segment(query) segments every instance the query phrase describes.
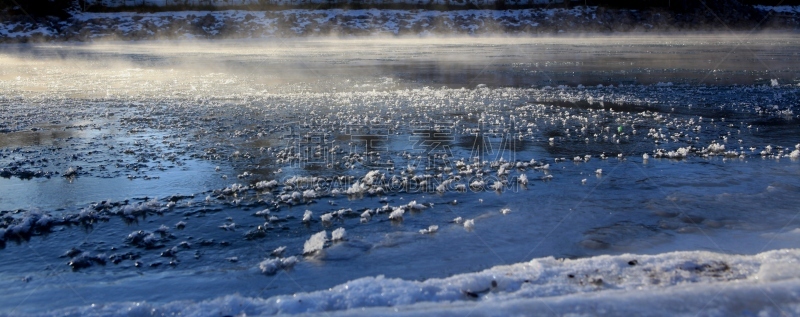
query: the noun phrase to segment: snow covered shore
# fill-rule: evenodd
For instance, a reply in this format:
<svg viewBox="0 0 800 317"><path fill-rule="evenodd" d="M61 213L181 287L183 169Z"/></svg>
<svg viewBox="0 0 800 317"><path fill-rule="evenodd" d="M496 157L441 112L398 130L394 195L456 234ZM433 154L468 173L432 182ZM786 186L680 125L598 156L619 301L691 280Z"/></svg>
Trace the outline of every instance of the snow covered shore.
<svg viewBox="0 0 800 317"><path fill-rule="evenodd" d="M424 10L352 10L334 9L322 10L296 9L276 11L248 11L244 10L163 12L149 13L120 12L108 13L76 13L68 20L44 19L35 20L27 17L4 18L5 22L0 24L0 43L54 41L92 41L104 39L120 40L252 38L309 36L394 35L479 35L483 34L536 35L630 32L651 32L735 30L770 29L796 31L800 23L800 7L762 7L756 8L769 17L759 23L743 20L739 23L721 23L713 16L683 15L665 11L614 10L596 7L550 8L503 10L460 10L446 11Z"/></svg>
<svg viewBox="0 0 800 317"><path fill-rule="evenodd" d="M468 315L488 316L501 315L505 316L538 314L547 315L651 315L656 316L695 315L712 316L750 315L800 315L800 249L770 251L754 255L728 255L702 251L674 252L655 255L632 255L602 256L573 260L542 258L512 265L494 267L481 272L462 274L446 278L415 281L386 278L381 276L361 278L326 290L265 298L249 298L233 294L202 302L175 302L163 304L140 302L91 305L48 313L43 316L255 316L279 314L319 314L339 316L413 315L461 316Z"/></svg>

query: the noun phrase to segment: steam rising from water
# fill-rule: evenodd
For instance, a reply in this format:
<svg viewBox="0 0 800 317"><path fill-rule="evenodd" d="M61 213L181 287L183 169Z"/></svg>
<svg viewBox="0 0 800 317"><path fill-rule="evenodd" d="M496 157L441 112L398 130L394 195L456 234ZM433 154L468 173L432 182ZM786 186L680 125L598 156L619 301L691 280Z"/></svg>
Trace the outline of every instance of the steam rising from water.
<svg viewBox="0 0 800 317"><path fill-rule="evenodd" d="M331 92L347 90L380 90L427 86L472 87L479 85L529 87L568 85L634 85L673 81L694 84L769 84L772 78L783 84L795 82L800 63L793 54L800 49L800 42L795 37L779 35L743 39L738 36L666 36L526 38L472 38L330 39L322 38L285 40L197 42L193 41L142 43L108 42L97 44L31 45L8 45L0 53L0 86L8 96L44 95L66 97L153 97L243 95L280 92Z"/></svg>

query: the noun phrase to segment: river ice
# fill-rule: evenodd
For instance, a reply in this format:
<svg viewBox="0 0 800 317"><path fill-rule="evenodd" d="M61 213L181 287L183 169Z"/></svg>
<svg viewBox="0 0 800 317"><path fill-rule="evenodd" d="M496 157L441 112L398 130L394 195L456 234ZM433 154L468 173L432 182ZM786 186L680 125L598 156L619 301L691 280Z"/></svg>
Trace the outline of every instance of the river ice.
<svg viewBox="0 0 800 317"><path fill-rule="evenodd" d="M689 315L797 314L800 183L797 62L793 57L798 40L781 36L749 42L700 36L685 38L617 38L578 46L564 39L410 39L264 41L260 42L127 43L3 46L0 76L0 247L0 315L106 315L115 316L319 314L347 315L422 314L440 315L619 314ZM652 68L654 55L670 68ZM702 60L673 57L682 54L698 54Z"/></svg>

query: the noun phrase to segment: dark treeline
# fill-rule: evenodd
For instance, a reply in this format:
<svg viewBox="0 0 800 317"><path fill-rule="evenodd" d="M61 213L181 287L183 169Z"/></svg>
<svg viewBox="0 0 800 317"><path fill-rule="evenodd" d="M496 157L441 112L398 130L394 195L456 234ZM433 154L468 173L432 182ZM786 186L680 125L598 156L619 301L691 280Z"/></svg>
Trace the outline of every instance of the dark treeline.
<svg viewBox="0 0 800 317"><path fill-rule="evenodd" d="M52 16L63 18L70 17L68 10L76 6L77 2L73 0L0 0L0 10L7 14L28 15L35 17Z"/></svg>
<svg viewBox="0 0 800 317"><path fill-rule="evenodd" d="M128 7L111 8L97 5L87 6L84 0L0 0L0 13L8 15L29 15L34 17L53 16L61 18L69 17L69 9L93 11L154 11L177 10L215 10L236 8L241 9L252 10L303 9L302 5L296 6L263 5L236 7L193 6L181 7L169 7L165 8L143 5ZM659 9L677 12L694 12L707 9L725 11L736 10L749 5L800 5L800 0L567 0L562 3L546 5L548 7L569 7L583 5L596 6L613 9ZM314 5L309 8L324 9L328 8L361 9L375 8L380 9L422 9L443 10L466 9L516 9L530 7L542 7L542 5L531 5L523 6L506 4L505 0L497 0L494 8L481 7L469 5L446 5L416 6L408 4L402 4L388 3L384 5L369 4L359 5L358 3L340 4L335 0L330 0L327 5Z"/></svg>

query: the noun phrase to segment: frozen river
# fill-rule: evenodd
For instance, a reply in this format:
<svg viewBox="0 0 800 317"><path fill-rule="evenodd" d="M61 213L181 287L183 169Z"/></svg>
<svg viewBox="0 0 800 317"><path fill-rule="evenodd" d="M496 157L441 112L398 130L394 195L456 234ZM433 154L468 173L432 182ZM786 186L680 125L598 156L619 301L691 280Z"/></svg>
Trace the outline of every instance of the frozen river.
<svg viewBox="0 0 800 317"><path fill-rule="evenodd" d="M506 315L547 308L553 314L589 314L600 305L606 314L649 313L635 301L649 301L666 314L800 313L797 261L800 257L800 86L800 40L791 35L546 38L305 39L298 40L11 45L0 46L0 274L0 315L252 315L299 312L380 315L396 310L406 313Z"/></svg>

